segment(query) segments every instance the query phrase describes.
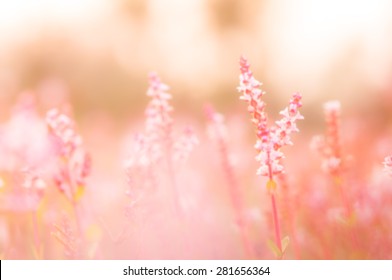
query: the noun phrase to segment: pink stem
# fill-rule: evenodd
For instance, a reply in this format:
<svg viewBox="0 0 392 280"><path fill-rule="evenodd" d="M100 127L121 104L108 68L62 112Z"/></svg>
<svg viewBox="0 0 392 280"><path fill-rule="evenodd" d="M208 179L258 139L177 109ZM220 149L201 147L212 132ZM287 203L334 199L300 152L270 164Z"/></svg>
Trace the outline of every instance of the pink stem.
<svg viewBox="0 0 392 280"><path fill-rule="evenodd" d="M77 203L74 201L73 200L72 204L74 212L76 224L77 226L77 230L80 238L83 239L83 233L81 224L81 220L79 211Z"/></svg>
<svg viewBox="0 0 392 280"><path fill-rule="evenodd" d="M34 245L37 252L38 253L40 249L41 242L39 234L38 224L37 215L36 211L34 211L30 214L32 214L33 230L34 234Z"/></svg>
<svg viewBox="0 0 392 280"><path fill-rule="evenodd" d="M181 221L182 217L182 211L179 199L180 199L178 190L176 178L171 159L169 158L170 154L169 152L167 158L167 163L169 174L168 174L170 178L169 178L171 182L173 195L173 200L176 214L179 221Z"/></svg>
<svg viewBox="0 0 392 280"><path fill-rule="evenodd" d="M219 139L218 143L219 143L222 162L223 167L229 186L229 191L232 204L233 207L237 225L239 228L243 250L246 258L252 258L253 254L252 246L247 233L247 227L246 222L244 218L243 211L244 207L242 198L239 186L235 176L234 171L230 163L228 156L227 148L225 143L223 139Z"/></svg>
<svg viewBox="0 0 392 280"><path fill-rule="evenodd" d="M342 183L341 183L337 185L339 186L338 187L342 202L345 209L346 214L346 218L347 218L349 223L351 223L353 212L354 213L351 205L344 190ZM349 228L351 240L353 247L357 250L358 250L359 244L358 237L355 230L353 229L351 224L350 225L350 230Z"/></svg>
<svg viewBox="0 0 392 280"><path fill-rule="evenodd" d="M272 192L271 194L271 200L272 204L273 216L275 232L275 237L276 243L280 251L282 252L281 236L279 220L278 221L278 216L276 203L275 196Z"/></svg>
<svg viewBox="0 0 392 280"><path fill-rule="evenodd" d="M272 192L270 192L272 207L273 213L273 217L275 232L275 236L276 244L281 252L282 252L281 235L280 231L280 227L277 210L276 201L274 191L276 190L272 190ZM271 163L270 158L270 154L268 151L267 153L268 168L269 174L269 180L273 182L273 175Z"/></svg>
<svg viewBox="0 0 392 280"><path fill-rule="evenodd" d="M245 220L243 216L243 208L242 204L238 190L232 187L230 190L230 194L234 211L234 212L236 219L236 223L239 229L241 238L242 245L245 255L246 258L252 258L253 254L252 246L247 234L247 226Z"/></svg>
<svg viewBox="0 0 392 280"><path fill-rule="evenodd" d="M280 183L282 187L284 199L285 211L287 214L287 218L290 235L290 242L293 246L293 249L295 256L296 259L301 259L301 254L300 249L297 238L295 226L295 213L296 207L293 205L296 203L294 198L290 192L287 183L285 176L282 174L280 177Z"/></svg>

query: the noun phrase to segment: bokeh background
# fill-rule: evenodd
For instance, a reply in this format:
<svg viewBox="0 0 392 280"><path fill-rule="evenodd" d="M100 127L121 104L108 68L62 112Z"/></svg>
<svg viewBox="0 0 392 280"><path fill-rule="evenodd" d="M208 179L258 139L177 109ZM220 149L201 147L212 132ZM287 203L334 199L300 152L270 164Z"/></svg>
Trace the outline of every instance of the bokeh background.
<svg viewBox="0 0 392 280"><path fill-rule="evenodd" d="M68 91L77 113L84 117L90 112L99 111L119 119L142 111L148 71L157 71L173 89L178 110L198 112L200 105L207 101L212 101L223 107L229 107L238 102L235 94L238 72L238 57L242 54L250 59L256 76L262 80L272 102L281 106L292 91L302 91L308 111L316 112L323 101L337 97L347 106L372 107L372 103L385 103L391 91L392 61L392 4L388 0L368 1L330 1L326 2L305 0L287 1L227 1L219 0L205 1L103 0L70 1L52 0L25 1L21 0L9 1L2 0L0 4L0 78L0 91L3 104L11 102L20 91L27 89L41 90L43 100L50 98L45 90L51 86Z"/></svg>
<svg viewBox="0 0 392 280"><path fill-rule="evenodd" d="M241 54L249 59L256 78L262 81L268 108L273 118L285 106L291 94L297 90L303 94L303 114L306 120L300 124L303 141L297 141L302 148L292 154L301 157L302 151L308 147L311 136L323 132L325 127L322 106L328 100L337 99L341 100L346 126L353 128L347 138L352 141L368 128L369 134L382 136L375 161L380 161L388 152L387 136L392 136L392 2L387 0L367 1L346 0L342 1L283 0L279 1L191 0L186 1L132 0L38 0L34 1L12 0L0 0L0 120L7 120L21 94L28 91L36 97L39 110L43 115L48 109L69 104L87 148L93 153L92 200L100 206L94 208L98 216L103 217L115 231L121 229L120 222L110 218L123 212L114 213L113 207L124 192L126 184L122 165L132 135L142 128L147 97L148 73L155 70L165 83L170 85L176 117L180 126L187 122L200 131L205 131L204 105L210 103L227 116L232 132L233 150L239 162L253 153L251 141L248 150L244 151L242 135L252 140L250 126L245 127L238 116L246 117L245 105L238 101L237 89L239 72L238 61ZM222 251L217 257L236 257L236 251ZM238 166L239 172L243 172L248 166ZM207 137L199 134L201 141Z"/></svg>

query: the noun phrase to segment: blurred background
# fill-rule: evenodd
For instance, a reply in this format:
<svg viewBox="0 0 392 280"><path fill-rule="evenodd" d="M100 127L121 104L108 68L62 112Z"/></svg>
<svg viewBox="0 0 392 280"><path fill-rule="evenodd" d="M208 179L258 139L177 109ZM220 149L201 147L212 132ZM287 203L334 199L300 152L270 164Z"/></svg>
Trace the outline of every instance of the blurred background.
<svg viewBox="0 0 392 280"><path fill-rule="evenodd" d="M392 93L392 2L387 0L369 1L336 1L286 0L278 1L190 0L186 1L130 0L38 0L34 1L12 0L0 0L0 97L2 118L7 113L7 104L14 103L17 94L25 90L33 90L47 107L57 105L68 94L78 118L86 117L91 114L107 115L119 122L127 121L127 117L143 112L146 102L147 75L149 71L157 71L165 83L170 84L177 113L190 112L195 116L202 117L202 105L207 102L213 102L220 110L227 111L237 104L238 58L242 53L249 59L256 77L264 83L264 88L269 94L266 99L272 108L284 106L293 91L300 91L304 96L305 114L314 114L316 120L322 116L321 104L330 99L340 98L344 108L351 107L373 114L377 111L386 111L390 109Z"/></svg>
<svg viewBox="0 0 392 280"><path fill-rule="evenodd" d="M223 174L216 173L220 165L216 150L205 134L206 120L202 109L208 102L226 117L230 146L234 155L233 164L242 184L254 225L253 233L261 256L271 256L263 251L264 237L260 238L267 217L264 188L260 188L260 178L255 176L254 145L255 139L244 103L238 100L239 56L243 55L248 58L256 78L263 82L269 112L273 120L295 91L302 92L304 105L302 112L306 119L299 124L301 134L293 137L296 149L287 149L288 174L299 174L294 192L301 194L300 211L309 211L311 217L314 209L301 202L309 201L318 207L317 193L319 185L328 191L328 185L316 176L308 177L321 163L308 155L311 136L325 132L322 104L335 98L342 102L342 133L347 149L355 158L354 182L370 180L374 170L381 174L382 160L392 148L392 0L363 1L353 0L312 1L308 0L241 0L166 0L0 0L0 124L8 121L19 99L27 93L34 95L41 117L53 106L69 111L76 120L78 133L82 135L86 148L92 155L93 164L92 175L86 191L86 215L103 229L101 218L114 233L121 231L125 201L124 191L127 187L123 161L130 150L134 133L143 130L144 112L147 102L148 73L154 70L171 89L177 130L187 123L194 127L200 143L181 178L184 186L182 196L193 217L190 233L195 237L193 258L238 258L240 249L233 245L234 237ZM163 224L160 209L152 215L153 221L136 228L134 240L149 240L152 245L140 246L140 253L132 251L138 242L130 243L132 253L139 257L166 257L166 248L154 256L154 242L161 244L161 237L155 237L158 226L170 233L173 228ZM28 123L20 127L16 124L19 133L11 135L30 147L32 140L24 135L35 134L34 126ZM128 256L128 247L118 256L107 236L103 243L113 255L103 256L109 258ZM298 235L299 243L308 244L308 235L300 228ZM10 235L4 230L0 234L0 244L7 244ZM377 219L387 212L381 205L374 215ZM380 205L385 192L378 192L381 198L369 207ZM382 186L389 189L389 181L381 177ZM299 221L312 230L319 227ZM143 223L147 215L142 211L139 217ZM381 238L380 245L386 251L388 247ZM390 256L390 250L384 255L370 255L378 257ZM308 253L311 258L325 255ZM159 208L153 199L151 209ZM369 231L368 240L373 240L373 232ZM331 234L330 240L334 243L336 234ZM48 214L47 221L56 220ZM321 206L319 213L326 213Z"/></svg>
<svg viewBox="0 0 392 280"><path fill-rule="evenodd" d="M35 95L42 116L49 108L70 104L80 132L93 156L95 171L101 178L97 181L112 185L114 177L123 182L122 159L129 150L130 137L141 128L148 99L146 93L148 85L147 76L150 71L157 71L163 81L171 87L176 121L192 125L199 131L206 126L202 107L209 102L233 122L237 113L247 122L247 114L237 92L239 70L238 61L241 54L248 58L256 78L263 82L269 112L273 119L286 104L293 91L302 92L304 105L302 111L306 120L300 124L302 142L307 146L311 136L324 131L325 125L322 104L331 99L341 100L348 137L354 140L360 131L375 136L382 131L387 139L392 133L392 61L392 2L387 0L370 1L338 0L329 1L291 0L274 1L196 0L181 1L137 0L35 0L0 0L0 121L7 120L20 95L27 91ZM379 155L388 154L384 147ZM249 139L255 140L251 133Z"/></svg>

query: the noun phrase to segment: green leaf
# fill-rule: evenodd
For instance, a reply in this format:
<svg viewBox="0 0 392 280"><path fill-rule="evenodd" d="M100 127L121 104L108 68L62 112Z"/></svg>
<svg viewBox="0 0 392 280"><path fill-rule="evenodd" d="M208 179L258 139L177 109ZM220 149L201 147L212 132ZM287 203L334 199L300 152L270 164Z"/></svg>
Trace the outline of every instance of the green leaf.
<svg viewBox="0 0 392 280"><path fill-rule="evenodd" d="M275 242L269 239L267 240L267 244L269 248L273 253L276 257L276 258L280 259L282 256L283 255L281 251L275 243Z"/></svg>
<svg viewBox="0 0 392 280"><path fill-rule="evenodd" d="M282 253L284 254L286 250L287 249L290 242L290 240L289 236L285 236L281 241L282 247Z"/></svg>

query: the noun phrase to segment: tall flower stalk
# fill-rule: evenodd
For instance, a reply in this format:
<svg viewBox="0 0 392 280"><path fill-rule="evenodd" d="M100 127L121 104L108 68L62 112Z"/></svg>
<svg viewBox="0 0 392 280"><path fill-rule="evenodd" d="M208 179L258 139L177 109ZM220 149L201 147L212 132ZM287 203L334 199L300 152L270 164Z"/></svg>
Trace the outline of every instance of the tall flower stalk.
<svg viewBox="0 0 392 280"><path fill-rule="evenodd" d="M248 236L246 219L244 213L244 204L239 184L234 169L233 165L230 159L229 149L227 141L227 133L223 115L216 112L212 106L206 106L205 111L208 121L208 131L211 138L217 142L222 167L229 189L229 193L235 217L236 224L240 233L243 250L246 257L249 258L253 257L253 250L251 242Z"/></svg>
<svg viewBox="0 0 392 280"><path fill-rule="evenodd" d="M53 178L56 185L60 192L64 194L73 207L79 235L82 239L83 232L79 210L78 203L84 192L87 177L90 173L91 161L89 154L85 151L82 145L82 139L80 135L76 133L72 119L66 115L61 113L56 109L51 109L46 116L46 123L47 123L55 154L57 157L57 170Z"/></svg>
<svg viewBox="0 0 392 280"><path fill-rule="evenodd" d="M351 241L354 248L358 250L359 243L358 238L354 229L355 213L352 204L346 194L346 185L344 181L344 174L346 167L347 158L342 151L342 147L340 131L340 127L341 105L339 101L335 100L324 103L324 112L327 128L324 136L320 135L314 137L312 141L312 148L318 151L322 158L322 167L323 171L330 175L333 180L334 184L337 188L345 213L345 220L350 229Z"/></svg>
<svg viewBox="0 0 392 280"><path fill-rule="evenodd" d="M23 230L23 237L18 234L18 227L24 226L25 222L19 223L19 216L28 216L29 221L31 221L31 230L32 242L28 250L36 260L45 258L44 251L44 244L42 228L44 224L40 218L39 212L41 212L44 198L47 193L46 177L50 161L51 155L47 139L46 128L45 124L40 117L37 111L36 101L31 92L24 92L18 99L17 104L13 107L11 117L7 122L0 124L0 212L8 215L13 222L9 229L11 235L9 244L27 241L27 228Z"/></svg>
<svg viewBox="0 0 392 280"><path fill-rule="evenodd" d="M265 111L266 103L261 99L265 93L261 88L261 83L255 79L251 70L248 62L244 57L240 57L240 83L238 90L241 94L240 99L248 103L248 110L251 115L251 122L255 125L257 140L255 146L257 153L256 159L260 164L256 174L269 178L266 185L270 197L274 224L275 238L276 245L282 257L285 249L282 244L281 231L278 214L276 198L276 191L277 185L274 177L284 172L284 168L280 162L284 155L281 151L282 147L293 144L290 137L291 133L299 131L296 125L296 121L304 118L298 110L302 106L301 99L301 95L295 92L289 102L289 106L280 112L282 119L276 121L274 125L269 126L267 115Z"/></svg>
<svg viewBox="0 0 392 280"><path fill-rule="evenodd" d="M349 221L353 219L353 211L344 190L343 184L343 174L345 170L347 157L344 156L342 152L342 148L340 132L340 125L341 105L339 101L334 100L324 103L324 112L327 128L324 136L315 136L312 141L313 149L317 150L323 159L322 164L322 169L331 176L336 186L338 187L342 202L346 213L346 217Z"/></svg>
<svg viewBox="0 0 392 280"><path fill-rule="evenodd" d="M176 177L174 171L173 162L171 157L173 148L172 129L173 125L173 121L171 114L173 108L168 101L172 99L171 93L168 93L169 88L166 84L162 83L160 79L156 73L150 73L149 78L149 86L147 94L151 99L145 112L146 118L146 132L149 137L152 145L153 155L157 156L158 159L163 158L166 162L167 170L172 189L174 205L177 215L180 215L181 211Z"/></svg>
<svg viewBox="0 0 392 280"><path fill-rule="evenodd" d="M141 170L145 170L149 178L153 185L157 183L156 176L156 170L163 169L167 175L172 189L172 199L174 204L175 212L179 218L182 214L182 210L176 175L176 163L185 161L198 141L191 127L186 127L181 135L173 135L173 120L172 115L173 108L170 103L172 96L168 91L169 87L163 83L157 74L153 72L149 76L149 87L147 91L147 96L151 98L145 111L146 120L144 133L139 134L135 139L135 150L127 159L125 166L130 186L132 185L134 174Z"/></svg>

